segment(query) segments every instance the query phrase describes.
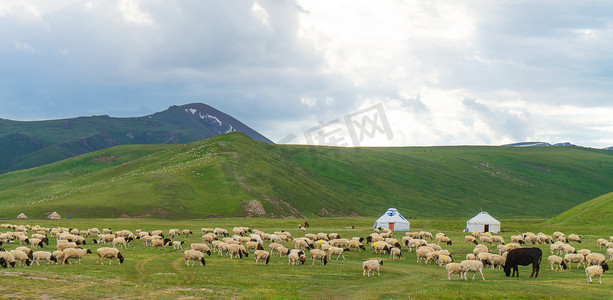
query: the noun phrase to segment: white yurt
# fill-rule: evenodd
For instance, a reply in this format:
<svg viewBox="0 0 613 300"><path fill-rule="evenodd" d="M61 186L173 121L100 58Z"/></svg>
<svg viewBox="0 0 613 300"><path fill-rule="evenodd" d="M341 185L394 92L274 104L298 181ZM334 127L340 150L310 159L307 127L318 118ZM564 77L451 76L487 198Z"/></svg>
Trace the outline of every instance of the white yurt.
<svg viewBox="0 0 613 300"><path fill-rule="evenodd" d="M24 219L28 218L24 213L20 213L17 217L17 219Z"/></svg>
<svg viewBox="0 0 613 300"><path fill-rule="evenodd" d="M393 208L389 208L383 215L374 222L372 229L379 228L388 228L392 230L399 230L410 231L410 223L399 213L397 209Z"/></svg>
<svg viewBox="0 0 613 300"><path fill-rule="evenodd" d="M496 233L500 232L500 227L501 223L486 212L482 211L474 217L467 221L467 226L464 230L464 232L487 232Z"/></svg>
<svg viewBox="0 0 613 300"><path fill-rule="evenodd" d="M61 219L61 217L58 213L54 211L54 212L47 216L48 219Z"/></svg>

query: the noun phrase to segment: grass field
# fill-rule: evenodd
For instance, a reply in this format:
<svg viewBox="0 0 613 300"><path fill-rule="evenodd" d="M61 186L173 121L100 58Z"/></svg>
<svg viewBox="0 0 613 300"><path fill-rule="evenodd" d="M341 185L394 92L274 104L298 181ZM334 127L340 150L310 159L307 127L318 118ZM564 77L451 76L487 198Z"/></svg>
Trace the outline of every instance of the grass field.
<svg viewBox="0 0 613 300"><path fill-rule="evenodd" d="M95 250L100 246L90 244L92 238L87 238L87 246L94 254L88 254L81 265L32 265L0 270L0 298L24 299L37 298L88 299L99 298L153 298L158 299L221 298L392 299L402 298L425 299L551 299L604 299L613 297L613 279L610 273L605 273L602 284L588 284L583 269L551 271L546 258L549 254L549 245L541 245L544 255L538 280L528 278L531 267L520 267L520 278L506 278L502 270L484 270L485 280L448 280L443 266L416 264L415 254L404 251L401 260L391 261L387 255L365 252L347 252L345 261L332 259L325 267L320 263L289 266L285 257L273 256L269 265L255 265L253 255L240 260L214 254L205 257L207 266L185 267L182 251L170 248L157 250L144 247L140 240L133 241L129 249L122 250L126 259L123 265L95 265ZM269 232L283 230L290 231L294 237L301 236L297 227L304 219L261 219L227 218L177 221L134 219L4 220L0 223L23 224L84 229L92 227L135 230L139 228L148 231L160 228L166 232L169 228L190 229L196 234L187 238L178 237L174 240L184 240L188 249L191 242L200 242L200 227L219 227L231 230L235 226L247 226ZM608 226L596 226L586 227L579 224L544 224L545 219L502 220L502 235L507 241L511 235L529 231L549 234L558 230L567 234L574 233L583 235L583 244L572 244L578 249L584 248L604 253L596 247L596 238L613 236L613 230ZM465 244L462 232L467 220L449 219L410 219L413 231L445 232L455 243L442 248L450 250L456 261L460 261L475 246ZM308 220L310 224L309 233L336 232L343 237L365 236L371 233L372 218L324 218ZM381 276L366 278L362 276L362 261L369 258L382 258ZM8 250L17 247L19 243L7 243L3 246ZM393 236L399 239L405 233L397 231ZM51 238L51 246L42 249L49 251L56 243ZM293 243L287 243L288 248L293 248Z"/></svg>

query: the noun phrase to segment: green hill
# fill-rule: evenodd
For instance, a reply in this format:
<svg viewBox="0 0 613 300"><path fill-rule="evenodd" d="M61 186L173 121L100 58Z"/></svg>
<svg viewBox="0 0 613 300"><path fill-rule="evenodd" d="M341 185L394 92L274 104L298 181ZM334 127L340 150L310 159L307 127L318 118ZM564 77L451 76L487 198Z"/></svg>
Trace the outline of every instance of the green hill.
<svg viewBox="0 0 613 300"><path fill-rule="evenodd" d="M548 221L547 223L554 224L580 226L604 226L613 227L613 193L609 193L580 204L564 212Z"/></svg>
<svg viewBox="0 0 613 300"><path fill-rule="evenodd" d="M235 132L184 145L124 145L82 155L44 166L0 175L0 217L14 217L22 211L31 217L43 217L46 212L56 211L63 216L91 217L146 216L171 219L228 216L302 217L327 216L378 216L389 207L396 207L407 217L472 217L482 208L498 218L535 216L550 217L611 190L613 186L613 152L575 147L547 147L525 148L499 147L468 147L340 148L293 145L274 145L255 141L243 134Z"/></svg>
<svg viewBox="0 0 613 300"><path fill-rule="evenodd" d="M193 103L180 106L172 106L168 109L148 116L127 118L117 118L106 116L99 116L81 117L69 119L24 122L0 119L0 173L36 167L79 155L119 145L134 144L182 144L208 138L232 131L240 131L254 139L273 143L265 137L234 118L207 105L200 103Z"/></svg>

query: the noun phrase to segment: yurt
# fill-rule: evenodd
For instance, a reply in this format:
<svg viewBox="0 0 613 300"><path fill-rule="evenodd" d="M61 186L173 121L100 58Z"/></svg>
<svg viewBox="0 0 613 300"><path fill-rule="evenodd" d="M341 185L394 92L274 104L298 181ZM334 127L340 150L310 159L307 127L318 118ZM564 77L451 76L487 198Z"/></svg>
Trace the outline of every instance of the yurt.
<svg viewBox="0 0 613 300"><path fill-rule="evenodd" d="M464 230L464 232L487 232L496 233L500 232L500 227L501 223L486 212L482 211L474 217L467 221L467 226Z"/></svg>
<svg viewBox="0 0 613 300"><path fill-rule="evenodd" d="M374 222L372 229L379 228L388 228L392 230L402 230L406 231L410 230L410 223L399 213L397 209L393 208L389 208L383 215Z"/></svg>
<svg viewBox="0 0 613 300"><path fill-rule="evenodd" d="M61 217L58 213L54 211L54 212L47 216L47 218L52 219L61 219Z"/></svg>
<svg viewBox="0 0 613 300"><path fill-rule="evenodd" d="M29 218L23 213L20 213L17 217L17 219L25 219Z"/></svg>

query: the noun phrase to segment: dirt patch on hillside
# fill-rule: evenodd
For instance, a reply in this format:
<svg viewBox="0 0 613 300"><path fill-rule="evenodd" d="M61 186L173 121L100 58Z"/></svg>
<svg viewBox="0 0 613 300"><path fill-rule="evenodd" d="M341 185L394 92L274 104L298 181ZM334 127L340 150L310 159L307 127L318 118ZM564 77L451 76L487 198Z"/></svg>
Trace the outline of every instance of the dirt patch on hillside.
<svg viewBox="0 0 613 300"><path fill-rule="evenodd" d="M153 216L150 214L143 214L131 216L131 215L125 213L121 213L119 216L119 218L136 218L149 217Z"/></svg>
<svg viewBox="0 0 613 300"><path fill-rule="evenodd" d="M249 200L242 205L242 209L246 212L246 217L252 217L256 216L258 217L265 216L267 213L264 207L260 201L256 200Z"/></svg>
<svg viewBox="0 0 613 300"><path fill-rule="evenodd" d="M359 214L353 210L350 211L350 216L353 217L361 217L363 216Z"/></svg>
<svg viewBox="0 0 613 300"><path fill-rule="evenodd" d="M91 159L90 162L95 163L100 163L105 162L108 164L109 164L113 163L113 159L116 157L113 155L111 156L104 156L96 157Z"/></svg>

